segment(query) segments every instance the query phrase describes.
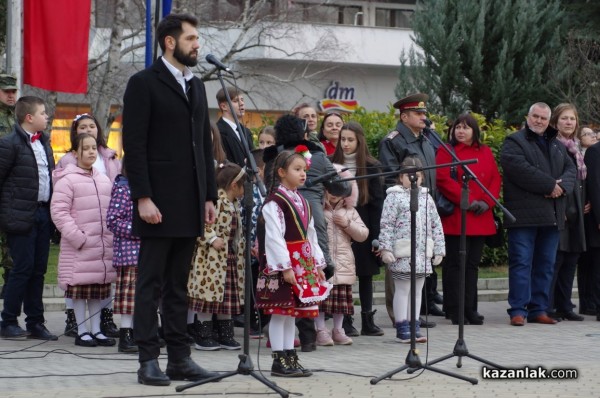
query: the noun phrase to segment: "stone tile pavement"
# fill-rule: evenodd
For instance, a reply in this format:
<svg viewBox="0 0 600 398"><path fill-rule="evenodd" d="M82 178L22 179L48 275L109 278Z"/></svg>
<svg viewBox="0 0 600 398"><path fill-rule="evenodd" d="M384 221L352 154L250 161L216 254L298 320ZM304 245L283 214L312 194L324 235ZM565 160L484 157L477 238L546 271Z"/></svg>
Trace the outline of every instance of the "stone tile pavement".
<svg viewBox="0 0 600 398"><path fill-rule="evenodd" d="M410 346L394 342L395 332L385 313L385 308L379 305L376 322L385 329L385 337L355 337L353 346L320 347L313 353L300 353L301 363L317 372L310 378L288 379L270 377L270 350L266 348L263 340L259 351L258 340L251 340L250 353L256 369L262 368L265 376L290 392L290 396L321 397L561 397L600 397L600 322L589 316L582 322L562 322L555 326L532 324L521 327L509 326L505 302L482 302L479 311L487 317L484 326L465 326L464 337L470 353L506 367L575 368L579 374L577 380L483 380L481 373L482 364L470 358L462 358L462 368L457 368L455 358L438 363L435 367L478 379L477 385L430 371L409 374L404 371L375 385L370 385L370 379L402 366ZM74 339L62 336L58 341L44 343L34 340L11 341L0 339L0 387L2 397L130 397L153 396L278 396L251 376L237 375L221 381L192 388L180 393L174 388L187 382L174 382L170 387L150 387L136 383L137 356L117 353L116 348L83 348L74 345ZM451 353L457 339L458 327L441 318L433 318L439 325L429 331L429 345L417 345L422 363ZM192 349L192 356L199 364L211 370L230 371L238 367L237 351L200 352ZM64 329L64 313L47 311L47 326L54 334ZM166 354L159 359L163 370L166 365ZM235 329L240 341L242 329Z"/></svg>

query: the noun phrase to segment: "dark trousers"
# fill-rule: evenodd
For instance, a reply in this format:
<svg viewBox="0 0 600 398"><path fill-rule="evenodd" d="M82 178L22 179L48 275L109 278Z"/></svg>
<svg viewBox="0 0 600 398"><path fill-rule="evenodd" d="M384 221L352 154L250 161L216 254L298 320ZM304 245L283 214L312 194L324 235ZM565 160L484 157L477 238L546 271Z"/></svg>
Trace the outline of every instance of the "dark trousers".
<svg viewBox="0 0 600 398"><path fill-rule="evenodd" d="M373 294L373 278L371 274L366 276L358 276L359 284L359 296L361 304L361 312L372 312Z"/></svg>
<svg viewBox="0 0 600 398"><path fill-rule="evenodd" d="M600 260L593 258L591 252L593 249L591 248L579 256L577 267L578 294L579 296L579 313L583 313L587 311L591 311L595 312L596 308L593 296L594 294L593 271L594 262L598 263L597 267L600 266Z"/></svg>
<svg viewBox="0 0 600 398"><path fill-rule="evenodd" d="M459 302L460 254L460 236L445 235L446 249L446 256L443 263L443 272L444 310L452 317L458 317ZM477 311L477 293L478 271L483 251L485 241L485 237L481 236L466 236L465 286L465 296L464 307L465 315Z"/></svg>
<svg viewBox="0 0 600 398"><path fill-rule="evenodd" d="M162 296L162 314L164 337L167 344L168 361L177 361L191 355L186 339L187 321L187 284L196 238L162 238L142 238L141 243L135 297L134 326L134 335L139 348L139 362L159 358L160 348L157 330L157 313L159 300Z"/></svg>
<svg viewBox="0 0 600 398"><path fill-rule="evenodd" d="M295 322L299 332L299 338L302 346L304 345L316 342L316 332L314 320L313 318L296 318Z"/></svg>
<svg viewBox="0 0 600 398"><path fill-rule="evenodd" d="M22 306L26 316L25 323L31 325L44 322L44 309L42 299L44 276L46 272L49 254L51 222L49 207L45 205L38 207L35 213L33 228L26 234L7 234L8 244L13 261L13 266L5 288L4 308L1 314L3 326L19 323L17 319L20 315Z"/></svg>
<svg viewBox="0 0 600 398"><path fill-rule="evenodd" d="M591 297L592 303L589 305L597 310L600 310L600 247L593 247L592 248L588 248L588 252L591 257Z"/></svg>
<svg viewBox="0 0 600 398"><path fill-rule="evenodd" d="M577 263L580 253L566 252L558 250L556 260L551 288L549 294L549 303L548 307L550 312L554 310L561 313L571 312L574 307L571 300L573 285Z"/></svg>

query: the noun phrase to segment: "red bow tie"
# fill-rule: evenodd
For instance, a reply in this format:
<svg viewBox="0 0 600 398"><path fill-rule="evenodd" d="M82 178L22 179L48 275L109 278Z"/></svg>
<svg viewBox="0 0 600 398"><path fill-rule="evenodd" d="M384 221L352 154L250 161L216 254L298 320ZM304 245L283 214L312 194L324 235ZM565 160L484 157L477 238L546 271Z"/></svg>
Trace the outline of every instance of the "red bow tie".
<svg viewBox="0 0 600 398"><path fill-rule="evenodd" d="M37 140L41 138L42 133L40 132L38 132L34 134L31 137L31 143L33 143Z"/></svg>

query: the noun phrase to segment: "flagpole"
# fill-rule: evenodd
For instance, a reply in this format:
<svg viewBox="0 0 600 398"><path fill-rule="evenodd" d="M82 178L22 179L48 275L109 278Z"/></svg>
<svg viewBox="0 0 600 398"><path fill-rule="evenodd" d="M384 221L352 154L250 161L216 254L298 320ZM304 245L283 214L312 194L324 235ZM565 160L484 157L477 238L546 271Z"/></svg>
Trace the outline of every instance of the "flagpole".
<svg viewBox="0 0 600 398"><path fill-rule="evenodd" d="M145 56L145 67L149 67L152 63L153 59L153 43L152 36L153 38L152 31L152 0L146 0L146 36L145 51L146 49Z"/></svg>
<svg viewBox="0 0 600 398"><path fill-rule="evenodd" d="M19 88L19 92L22 92L23 83L22 74L22 52L23 48L22 43L22 37L20 33L22 30L22 13L23 9L22 0L9 0L7 5L6 44L6 72L14 75L17 79L17 84Z"/></svg>

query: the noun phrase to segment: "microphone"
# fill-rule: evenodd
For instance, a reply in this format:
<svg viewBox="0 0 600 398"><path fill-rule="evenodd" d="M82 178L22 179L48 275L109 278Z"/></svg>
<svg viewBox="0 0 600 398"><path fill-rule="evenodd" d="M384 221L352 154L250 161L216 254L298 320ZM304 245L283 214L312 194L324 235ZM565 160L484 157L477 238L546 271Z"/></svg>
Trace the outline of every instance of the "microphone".
<svg viewBox="0 0 600 398"><path fill-rule="evenodd" d="M330 172L315 178L310 178L306 180L304 186L305 188L309 188L314 186L317 184L330 179L339 173L337 172L339 171L332 171ZM341 169L340 172L343 171L347 170L347 168L345 169Z"/></svg>
<svg viewBox="0 0 600 398"><path fill-rule="evenodd" d="M372 246L373 250L378 251L379 249L379 243L378 239L374 239L372 242Z"/></svg>
<svg viewBox="0 0 600 398"><path fill-rule="evenodd" d="M219 69L227 72L232 73L231 69L225 65L217 58L213 55L212 54L208 54L205 58L207 62L211 64Z"/></svg>

